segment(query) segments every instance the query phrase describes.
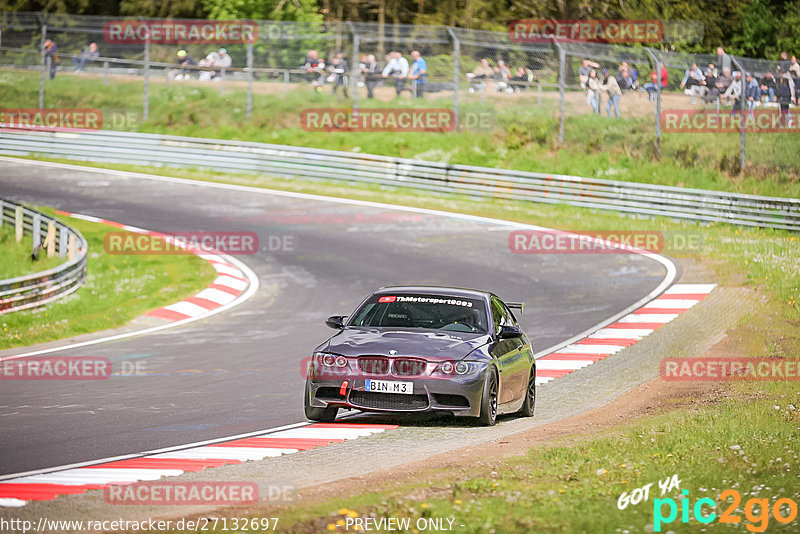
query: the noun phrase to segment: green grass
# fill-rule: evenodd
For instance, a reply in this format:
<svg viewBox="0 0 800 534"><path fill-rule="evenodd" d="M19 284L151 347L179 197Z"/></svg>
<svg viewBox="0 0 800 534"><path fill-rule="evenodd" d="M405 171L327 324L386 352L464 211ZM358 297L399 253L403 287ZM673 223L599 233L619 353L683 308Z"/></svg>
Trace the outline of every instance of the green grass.
<svg viewBox="0 0 800 534"><path fill-rule="evenodd" d="M9 279L42 271L56 267L64 260L57 257L48 258L45 250L41 250L36 261L32 256L32 243L30 235L23 236L23 240L17 244L14 228L12 223L5 222L0 229L0 280Z"/></svg>
<svg viewBox="0 0 800 534"><path fill-rule="evenodd" d="M309 133L300 128L299 110L310 108L350 106L350 101L334 98L327 90L317 94L304 85L292 86L290 93L254 94L253 117L245 118L245 90L229 83L226 94L220 95L218 84L184 85L176 82L165 87L159 78L151 83L150 120L141 123L142 82L138 81L112 80L106 87L99 78L61 75L47 85L46 107L90 107L104 109L106 128L138 130L144 132L253 141L398 156L435 161L622 180L788 197L800 197L800 145L795 134L764 134L747 136L748 165L742 173L738 165L739 134L663 134L660 160L654 157L655 132L651 114L620 120L575 113L585 113L569 101L565 141L560 147L557 142L556 101L549 97L539 110L535 93L508 101L487 98L483 107L474 95L462 97L461 114L488 112L498 127L491 130L443 133ZM35 72L0 71L0 89L4 94L4 107L33 107L37 101L39 77ZM451 100L431 93L420 106L451 108ZM361 107L412 106L410 102L391 103L361 100ZM137 119L123 124L113 122L127 111Z"/></svg>
<svg viewBox="0 0 800 534"><path fill-rule="evenodd" d="M121 326L147 311L181 300L207 286L217 274L205 261L193 255L107 255L103 248L103 238L106 233L117 229L106 225L68 218L67 223L81 232L88 241L89 251L86 280L78 291L47 306L0 315L0 350L40 343ZM46 208L36 208L52 216L56 216L53 210Z"/></svg>

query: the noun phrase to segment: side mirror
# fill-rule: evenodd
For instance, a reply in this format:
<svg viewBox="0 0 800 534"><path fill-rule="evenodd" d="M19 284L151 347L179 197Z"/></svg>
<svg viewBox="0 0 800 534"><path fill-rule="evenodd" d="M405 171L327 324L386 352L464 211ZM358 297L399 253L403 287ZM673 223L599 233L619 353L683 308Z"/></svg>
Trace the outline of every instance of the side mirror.
<svg viewBox="0 0 800 534"><path fill-rule="evenodd" d="M518 338L523 336L523 331L517 326L506 325L502 326L498 337L501 339L505 339Z"/></svg>
<svg viewBox="0 0 800 534"><path fill-rule="evenodd" d="M331 328L340 330L344 328L344 322L345 316L331 316L326 320L325 324Z"/></svg>

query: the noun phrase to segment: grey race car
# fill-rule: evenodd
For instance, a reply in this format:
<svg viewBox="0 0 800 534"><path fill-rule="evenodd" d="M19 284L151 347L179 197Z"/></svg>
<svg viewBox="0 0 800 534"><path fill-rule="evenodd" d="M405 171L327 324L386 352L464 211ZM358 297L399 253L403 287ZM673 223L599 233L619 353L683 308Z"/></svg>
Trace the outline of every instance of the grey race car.
<svg viewBox="0 0 800 534"><path fill-rule="evenodd" d="M521 304L506 304L490 292L458 288L398 286L382 288L365 299L350 317L334 316L325 321L327 325L339 331L314 351L307 373L304 402L306 416L309 420L330 422L335 419L339 408L353 408L364 411L383 412L449 412L455 415L478 417L482 424L493 425L498 414L516 412L523 416L532 416L534 411L536 366L530 341L520 327L510 307L521 308Z"/></svg>

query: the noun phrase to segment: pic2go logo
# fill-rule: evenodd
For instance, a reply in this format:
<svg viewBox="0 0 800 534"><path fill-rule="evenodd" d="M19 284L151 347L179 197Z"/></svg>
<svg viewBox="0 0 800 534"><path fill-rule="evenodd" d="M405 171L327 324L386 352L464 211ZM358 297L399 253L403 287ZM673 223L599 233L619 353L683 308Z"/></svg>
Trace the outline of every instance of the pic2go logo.
<svg viewBox="0 0 800 534"><path fill-rule="evenodd" d="M771 507L768 498L751 498L744 504L744 513L747 520L746 529L751 532L763 532L768 528L770 511L776 521L782 524L789 524L797 518L797 505L792 499L782 498L775 501ZM717 519L717 514L712 512L707 515L703 515L703 506L716 507L716 502L710 498L702 498L695 501L694 506L690 506L688 496L688 490L682 490L684 496L681 500L681 522L685 524L689 522L689 513L691 508L696 521L707 525ZM671 498L655 498L653 503L654 511L653 527L655 532L661 532L663 524L669 524L677 519L678 511L678 506L675 500ZM740 494L737 490L729 489L720 493L720 499L724 502L730 498L734 499L719 516L719 523L727 523L736 524L741 523L741 517L733 513L739 506L742 499ZM668 509L668 513L664 517L664 504Z"/></svg>

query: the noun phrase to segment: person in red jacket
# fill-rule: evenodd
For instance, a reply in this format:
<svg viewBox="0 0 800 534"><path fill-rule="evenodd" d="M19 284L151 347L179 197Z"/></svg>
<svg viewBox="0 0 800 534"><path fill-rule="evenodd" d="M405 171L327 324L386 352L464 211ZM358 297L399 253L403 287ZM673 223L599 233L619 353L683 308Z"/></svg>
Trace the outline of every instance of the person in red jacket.
<svg viewBox="0 0 800 534"><path fill-rule="evenodd" d="M655 71L650 74L651 82L645 83L644 87L647 91L649 95L649 100L655 100L655 96L657 89L656 82L657 84L657 75ZM666 69L662 63L661 67L661 71L660 82L662 91L667 88L668 84L668 73Z"/></svg>

